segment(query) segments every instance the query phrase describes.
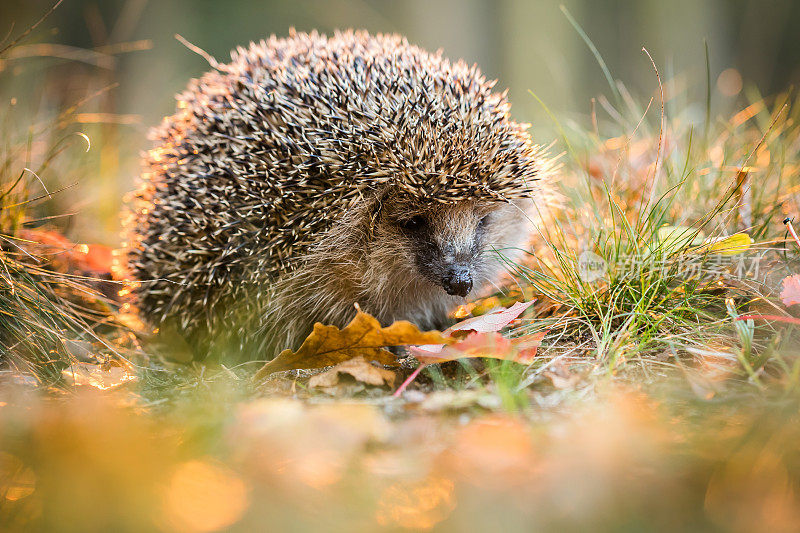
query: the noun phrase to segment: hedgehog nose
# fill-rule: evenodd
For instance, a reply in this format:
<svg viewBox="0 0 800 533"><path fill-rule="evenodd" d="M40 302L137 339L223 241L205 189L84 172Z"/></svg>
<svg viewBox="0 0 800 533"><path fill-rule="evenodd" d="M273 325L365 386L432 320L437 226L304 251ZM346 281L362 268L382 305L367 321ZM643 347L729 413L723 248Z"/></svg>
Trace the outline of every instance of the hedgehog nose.
<svg viewBox="0 0 800 533"><path fill-rule="evenodd" d="M450 295L456 295L464 297L469 293L473 285L472 273L468 267L459 265L455 265L448 268L443 278L442 285L446 292Z"/></svg>

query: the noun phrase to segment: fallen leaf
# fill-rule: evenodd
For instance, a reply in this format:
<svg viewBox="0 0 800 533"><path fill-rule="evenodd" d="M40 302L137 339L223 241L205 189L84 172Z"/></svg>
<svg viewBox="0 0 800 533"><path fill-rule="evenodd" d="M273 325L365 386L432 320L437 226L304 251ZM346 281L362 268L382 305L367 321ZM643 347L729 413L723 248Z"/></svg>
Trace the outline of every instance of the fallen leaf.
<svg viewBox="0 0 800 533"><path fill-rule="evenodd" d="M418 344L446 344L454 341L437 331L422 332L412 323L405 321L398 321L385 328L381 326L378 320L358 309L356 317L343 329L316 323L313 330L296 352L289 349L283 351L273 360L264 365L255 376L256 381L272 373L285 370L322 368L358 357L388 365L396 364L395 356L385 347Z"/></svg>
<svg viewBox="0 0 800 533"><path fill-rule="evenodd" d="M665 226L658 229L657 236L662 245L665 252L670 253L676 252L691 246L694 253L707 253L725 255L736 255L747 251L754 242L748 233L738 233L728 236L713 237L705 238L702 232L694 228L685 226Z"/></svg>
<svg viewBox="0 0 800 533"><path fill-rule="evenodd" d="M399 397L425 366L465 358L473 358L480 357L514 361L521 364L528 364L533 361L543 338L549 330L544 330L534 334L516 338L508 339L496 332L488 333L472 333L466 339L448 346L442 345L410 346L409 351L422 363L398 388L392 396Z"/></svg>
<svg viewBox="0 0 800 533"><path fill-rule="evenodd" d="M447 347L443 344L416 346L410 346L409 351L422 362L430 364L456 359L470 357L486 357L504 359L511 359L518 355L523 350L529 350L536 347L543 337L544 333L537 339L538 334L512 339L508 339L497 333L522 314L534 301L525 302L516 302L511 307L462 321L445 330L444 334L462 340ZM524 358L532 358L529 352Z"/></svg>
<svg viewBox="0 0 800 533"><path fill-rule="evenodd" d="M89 386L104 390L112 389L129 382L136 380L136 376L130 373L126 368L116 365L105 366L86 363L76 363L62 371L62 377L66 383L76 386Z"/></svg>
<svg viewBox="0 0 800 533"><path fill-rule="evenodd" d="M448 345L444 344L409 346L409 351L422 363L398 388L393 395L398 398L424 367L430 364L440 363L458 359L479 357L506 360L527 364L533 360L540 344L548 330L529 335L507 339L497 332L510 323L534 302L530 301L526 303L517 302L512 307L462 321L445 331L453 336L468 331L467 337Z"/></svg>
<svg viewBox="0 0 800 533"><path fill-rule="evenodd" d="M452 334L457 331L494 332L500 331L518 317L529 307L536 301L532 300L528 302L516 302L511 307L464 320L456 324L445 330L445 334Z"/></svg>
<svg viewBox="0 0 800 533"><path fill-rule="evenodd" d="M702 247L696 251L724 255L735 255L746 252L754 242L752 238L746 233L737 233L726 237L711 238L705 240Z"/></svg>
<svg viewBox="0 0 800 533"><path fill-rule="evenodd" d="M789 306L800 303L800 273L784 278L783 283L783 289L781 293L781 299L786 306Z"/></svg>
<svg viewBox="0 0 800 533"><path fill-rule="evenodd" d="M530 364L536 356L538 349L543 339L550 330L543 330L533 334L518 338L512 339L513 345L517 353L514 359L517 362L523 364Z"/></svg>
<svg viewBox="0 0 800 533"><path fill-rule="evenodd" d="M529 363L535 356L538 348L547 332L546 330L525 336L512 338L507 338L496 332L483 332L471 333L464 339L449 345L410 346L409 350L419 361L425 364L439 363L464 358L489 358L514 361L522 363Z"/></svg>
<svg viewBox="0 0 800 533"><path fill-rule="evenodd" d="M550 379L556 389L563 390L570 390L575 389L581 379L579 375L572 372L562 360L550 365L550 370L544 372L545 376Z"/></svg>
<svg viewBox="0 0 800 533"><path fill-rule="evenodd" d="M362 357L358 357L342 362L326 371L311 377L308 384L312 388L332 389L338 386L342 375L349 375L357 381L367 384L380 387L386 385L393 386L395 379L395 374L393 371L376 366L367 361Z"/></svg>

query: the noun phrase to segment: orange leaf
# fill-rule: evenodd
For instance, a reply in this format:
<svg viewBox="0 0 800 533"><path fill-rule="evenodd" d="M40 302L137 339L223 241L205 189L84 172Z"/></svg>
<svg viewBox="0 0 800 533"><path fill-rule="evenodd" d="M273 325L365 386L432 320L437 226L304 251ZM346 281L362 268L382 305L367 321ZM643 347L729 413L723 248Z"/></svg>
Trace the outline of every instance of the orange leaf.
<svg viewBox="0 0 800 533"><path fill-rule="evenodd" d="M79 249L84 253L83 262L86 266L86 269L100 273L111 273L113 258L112 249L106 246L95 244L89 244Z"/></svg>
<svg viewBox="0 0 800 533"><path fill-rule="evenodd" d="M359 309L355 318L343 329L316 323L313 330L297 351L285 350L259 370L255 377L256 381L274 372L295 369L310 369L331 366L356 357L362 357L367 361L375 361L388 365L395 364L397 358L385 347L415 344L432 344L449 343L454 342L437 331L422 332L412 323L405 321L398 321L385 328L381 326L378 320Z"/></svg>

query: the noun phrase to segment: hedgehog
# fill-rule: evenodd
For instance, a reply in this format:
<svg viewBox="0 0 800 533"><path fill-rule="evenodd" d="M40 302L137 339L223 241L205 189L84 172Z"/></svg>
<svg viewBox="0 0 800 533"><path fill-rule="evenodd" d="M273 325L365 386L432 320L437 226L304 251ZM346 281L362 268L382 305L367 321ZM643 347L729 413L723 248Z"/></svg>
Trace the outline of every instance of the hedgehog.
<svg viewBox="0 0 800 533"><path fill-rule="evenodd" d="M440 51L430 54L397 35L374 35L361 31L336 32L333 36L292 31L287 38L274 37L233 50L228 65L211 60L213 70L192 82L177 98L177 111L150 134L155 147L145 155L139 188L129 203L126 250L134 303L146 324L186 339L197 355L234 349L251 357L270 358L280 349L298 347L317 321L342 327L354 317L357 305L385 325L405 319L424 329L443 328L456 305L499 280L509 262L523 255L548 197L544 178L550 167L545 148L532 142L528 125L512 121L506 92L498 93L476 66L447 60Z"/></svg>

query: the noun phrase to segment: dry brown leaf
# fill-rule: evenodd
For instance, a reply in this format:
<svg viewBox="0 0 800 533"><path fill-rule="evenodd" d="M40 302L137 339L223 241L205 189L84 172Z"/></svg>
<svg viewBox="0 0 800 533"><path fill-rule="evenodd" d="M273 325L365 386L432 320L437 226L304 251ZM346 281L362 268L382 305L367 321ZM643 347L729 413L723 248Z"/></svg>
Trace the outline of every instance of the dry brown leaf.
<svg viewBox="0 0 800 533"><path fill-rule="evenodd" d="M580 375L573 373L562 360L550 365L550 370L544 372L545 376L550 379L554 387L561 390L574 390L581 380Z"/></svg>
<svg viewBox="0 0 800 533"><path fill-rule="evenodd" d="M309 381L309 387L314 388L332 389L338 386L342 375L349 375L357 381L367 384L380 387L386 385L393 386L396 374L393 371L376 366L367 361L362 357L357 357L350 360L342 362L330 369L317 375L311 377Z"/></svg>
<svg viewBox="0 0 800 533"><path fill-rule="evenodd" d="M372 316L358 309L356 317L343 329L316 323L313 330L297 351L285 350L273 360L264 365L255 376L256 381L272 373L285 370L322 368L358 357L388 365L396 364L395 357L386 347L416 344L431 344L452 343L452 339L446 337L437 331L422 332L412 323L405 321L398 321L385 328Z"/></svg>

